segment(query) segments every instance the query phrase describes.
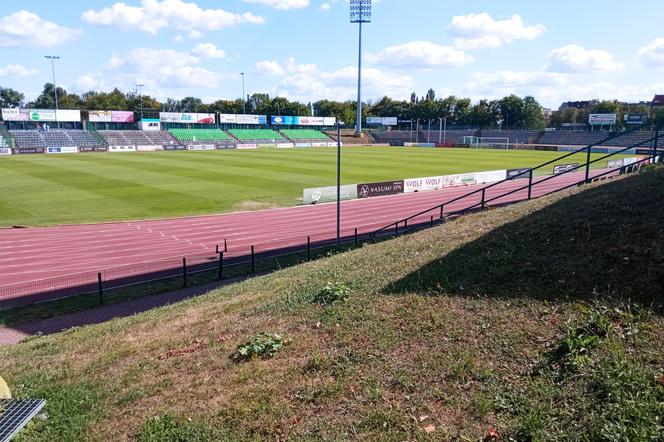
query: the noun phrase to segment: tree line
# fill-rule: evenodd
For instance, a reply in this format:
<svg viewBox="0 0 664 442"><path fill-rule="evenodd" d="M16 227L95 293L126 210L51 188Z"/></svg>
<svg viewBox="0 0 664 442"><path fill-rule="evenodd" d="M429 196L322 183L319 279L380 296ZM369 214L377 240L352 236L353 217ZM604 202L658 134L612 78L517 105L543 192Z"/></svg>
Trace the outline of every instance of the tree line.
<svg viewBox="0 0 664 442"><path fill-rule="evenodd" d="M452 96L437 98L434 89L429 89L425 95L420 97L413 91L409 100L396 100L386 97L374 102L363 103L363 119L369 116L396 117L406 120L417 120L439 124L439 118L444 118L448 127L463 126L484 129L543 129L547 127L561 127L567 124L586 124L590 113L617 113L619 127L624 113L651 113L647 104L630 105L613 100L609 101L591 100L583 109L563 107L552 112L546 111L533 96L520 97L513 95L493 100L483 99L473 104L471 99ZM204 103L200 98L190 97L179 99L168 98L164 103L148 95L139 95L137 91L124 92L117 88L110 92L90 91L80 95L69 93L61 87L57 87L58 106L62 109L101 110L125 110L138 112L144 110L171 112L185 112L274 115L280 115L336 117L350 125L355 121L356 101L341 101L321 100L311 103L303 103L282 97L272 97L264 93L249 94L246 99L218 100L212 103ZM53 83L46 83L40 95L33 101L25 102L25 95L13 89L0 87L0 107L55 108Z"/></svg>

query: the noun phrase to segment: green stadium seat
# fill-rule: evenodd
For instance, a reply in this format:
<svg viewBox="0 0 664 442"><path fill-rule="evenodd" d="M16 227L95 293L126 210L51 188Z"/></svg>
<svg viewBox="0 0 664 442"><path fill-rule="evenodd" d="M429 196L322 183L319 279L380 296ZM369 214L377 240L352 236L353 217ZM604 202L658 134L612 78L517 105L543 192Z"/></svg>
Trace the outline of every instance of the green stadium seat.
<svg viewBox="0 0 664 442"><path fill-rule="evenodd" d="M308 140L313 140L330 141L331 139L325 134L320 131L311 129L284 129L280 132L293 141Z"/></svg>
<svg viewBox="0 0 664 442"><path fill-rule="evenodd" d="M182 142L203 142L207 141L211 142L220 141L233 141L231 137L219 128L202 129L173 128L168 131L178 140Z"/></svg>
<svg viewBox="0 0 664 442"><path fill-rule="evenodd" d="M228 132L242 142L286 142L287 140L279 133L270 129L229 129Z"/></svg>

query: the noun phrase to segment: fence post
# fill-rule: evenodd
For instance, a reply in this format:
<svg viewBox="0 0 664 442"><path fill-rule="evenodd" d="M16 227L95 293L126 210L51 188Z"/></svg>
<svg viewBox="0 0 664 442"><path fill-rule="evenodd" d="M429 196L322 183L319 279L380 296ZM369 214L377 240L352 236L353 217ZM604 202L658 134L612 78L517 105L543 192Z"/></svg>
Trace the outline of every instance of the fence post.
<svg viewBox="0 0 664 442"><path fill-rule="evenodd" d="M529 172L529 176L528 193L528 200L530 200L532 196L532 191L533 173L533 169L531 168Z"/></svg>
<svg viewBox="0 0 664 442"><path fill-rule="evenodd" d="M224 252L227 252L227 240L228 239L224 238Z"/></svg>
<svg viewBox="0 0 664 442"><path fill-rule="evenodd" d="M358 230L356 227L354 230L354 244L356 248L358 245Z"/></svg>
<svg viewBox="0 0 664 442"><path fill-rule="evenodd" d="M399 222L397 222L399 221L395 222L395 236L398 236L398 231L399 233L398 226Z"/></svg>
<svg viewBox="0 0 664 442"><path fill-rule="evenodd" d="M102 273L98 271L97 276L99 301L102 306L104 304L103 293Z"/></svg>
<svg viewBox="0 0 664 442"><path fill-rule="evenodd" d="M659 128L655 128L655 137L653 143L653 158L652 162L655 163L657 162L658 152L658 144L659 132Z"/></svg>
<svg viewBox="0 0 664 442"><path fill-rule="evenodd" d="M482 188L481 197L481 209L484 209L485 207L485 188Z"/></svg>
<svg viewBox="0 0 664 442"><path fill-rule="evenodd" d="M434 216L432 215L431 214L430 227L433 227L434 225Z"/></svg>
<svg viewBox="0 0 664 442"><path fill-rule="evenodd" d="M444 205L441 205L440 208L440 218L441 224L444 220Z"/></svg>
<svg viewBox="0 0 664 442"><path fill-rule="evenodd" d="M184 288L188 287L187 286L187 272L186 257L183 257L182 259L183 271L183 278Z"/></svg>
<svg viewBox="0 0 664 442"><path fill-rule="evenodd" d="M311 261L311 245L310 236L307 236L307 261Z"/></svg>
<svg viewBox="0 0 664 442"><path fill-rule="evenodd" d="M404 231L405 233L408 229L408 221L407 217L404 221Z"/></svg>
<svg viewBox="0 0 664 442"><path fill-rule="evenodd" d="M252 244L251 249L251 273L254 273L255 271L255 254L254 247Z"/></svg>
<svg viewBox="0 0 664 442"><path fill-rule="evenodd" d="M589 174L591 150L591 146L589 145L587 149L586 162L585 178L585 182L586 184L589 183Z"/></svg>
<svg viewBox="0 0 664 442"><path fill-rule="evenodd" d="M218 269L218 280L221 280L223 277L223 260L224 252L219 252Z"/></svg>

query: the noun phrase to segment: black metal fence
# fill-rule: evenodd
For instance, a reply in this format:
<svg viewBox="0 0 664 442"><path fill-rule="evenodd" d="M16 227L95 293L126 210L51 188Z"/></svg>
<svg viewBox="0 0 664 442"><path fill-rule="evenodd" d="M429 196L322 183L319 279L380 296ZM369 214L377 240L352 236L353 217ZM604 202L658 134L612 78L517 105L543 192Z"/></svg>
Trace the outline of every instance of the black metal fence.
<svg viewBox="0 0 664 442"><path fill-rule="evenodd" d="M97 297L99 303L103 304L111 292L166 280L180 281L181 287L187 287L195 275L206 272L216 274L216 279L223 280L231 269L243 268L246 275L257 272L257 263L268 260L276 260L286 257L303 260L311 259L313 252L335 248L336 239L326 239L312 242L311 236L304 238L301 244L275 250L260 250L261 244L250 246L244 254L228 256L227 244L219 245L214 253L169 258L110 268L99 271L90 271L0 287L0 311L21 306L84 295ZM652 162L664 163L664 155L657 151L657 140L659 133L655 132L655 137L632 146L610 153L591 161L590 154L593 147L619 135L615 135L599 142L569 153L535 167L517 173L505 180L491 184L396 221L377 230L361 232L356 228L353 233L340 239L342 244L358 246L362 242L396 235L437 224L450 217L474 210L482 210L490 205L503 204L534 198L533 190L547 182L576 171L585 171L584 178L555 188L550 193L620 173L626 173ZM651 142L650 155L630 165L613 168L591 176L590 165ZM534 171L550 165L582 152L587 152L586 162L569 168L555 175L534 178ZM499 186L528 178L527 184L501 192ZM467 202L462 208L447 211L452 203ZM493 190L497 191L496 196L488 193ZM504 198L515 196L509 202Z"/></svg>

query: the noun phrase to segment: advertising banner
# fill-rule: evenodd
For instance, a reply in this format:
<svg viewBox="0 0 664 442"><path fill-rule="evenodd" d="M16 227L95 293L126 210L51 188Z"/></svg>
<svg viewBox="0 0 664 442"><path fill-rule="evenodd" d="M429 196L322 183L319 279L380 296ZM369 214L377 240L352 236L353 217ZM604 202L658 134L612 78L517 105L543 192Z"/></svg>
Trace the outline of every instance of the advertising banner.
<svg viewBox="0 0 664 442"><path fill-rule="evenodd" d="M135 152L136 150L136 146L109 146L109 152Z"/></svg>
<svg viewBox="0 0 664 442"><path fill-rule="evenodd" d="M60 109L56 111L56 120L59 122L81 122L81 115L80 110L64 110Z"/></svg>
<svg viewBox="0 0 664 442"><path fill-rule="evenodd" d="M46 152L46 153L51 154L60 154L75 153L79 152L76 146L68 146L66 147L47 147Z"/></svg>
<svg viewBox="0 0 664 442"><path fill-rule="evenodd" d="M555 165L553 169L553 175L558 174L572 170L579 166L579 163L570 163L572 164L567 164Z"/></svg>
<svg viewBox="0 0 664 442"><path fill-rule="evenodd" d="M37 122L51 122L56 121L56 114L54 110L49 110L29 109L29 120Z"/></svg>
<svg viewBox="0 0 664 442"><path fill-rule="evenodd" d="M235 124L237 123L237 119L235 114L219 114L219 123L224 124Z"/></svg>
<svg viewBox="0 0 664 442"><path fill-rule="evenodd" d="M529 168L520 168L518 169L510 169L506 171L507 177L507 178L512 179L528 179L529 177Z"/></svg>
<svg viewBox="0 0 664 442"><path fill-rule="evenodd" d="M167 145L162 147L165 149L163 150L168 151L182 151L187 150L186 146L182 145Z"/></svg>
<svg viewBox="0 0 664 442"><path fill-rule="evenodd" d="M646 114L625 114L624 117L624 123L628 125L634 125L643 124L647 123L648 118Z"/></svg>
<svg viewBox="0 0 664 442"><path fill-rule="evenodd" d="M278 148L290 148L294 147L294 144L292 143L277 143L276 146Z"/></svg>
<svg viewBox="0 0 664 442"><path fill-rule="evenodd" d="M491 171L479 172L475 173L475 180L476 184L480 184L496 182L500 181L505 180L507 176L506 174L506 170L497 170Z"/></svg>
<svg viewBox="0 0 664 442"><path fill-rule="evenodd" d="M608 160L607 164L607 168L611 169L616 168L622 167L623 165L623 160L621 159L617 160Z"/></svg>
<svg viewBox="0 0 664 442"><path fill-rule="evenodd" d="M0 148L0 155L4 156L13 154L11 148L6 148L2 147L4 148Z"/></svg>
<svg viewBox="0 0 664 442"><path fill-rule="evenodd" d="M451 187L473 185L476 183L475 178L475 173L470 173L468 174L463 174L449 175L443 176L443 187Z"/></svg>
<svg viewBox="0 0 664 442"><path fill-rule="evenodd" d="M44 148L40 147L19 147L14 149L14 153L19 154L43 154L44 152Z"/></svg>
<svg viewBox="0 0 664 442"><path fill-rule="evenodd" d="M88 121L91 122L112 122L112 111L88 111Z"/></svg>
<svg viewBox="0 0 664 442"><path fill-rule="evenodd" d="M366 124L369 125L381 125L382 121L382 118L380 117L367 117L366 120Z"/></svg>
<svg viewBox="0 0 664 442"><path fill-rule="evenodd" d="M441 189L443 184L443 176L436 176L435 177L413 178L404 180L404 193L409 193L414 192L434 190Z"/></svg>
<svg viewBox="0 0 664 442"><path fill-rule="evenodd" d="M104 146L99 146L97 147L79 147L79 152L107 152L108 150L108 148Z"/></svg>
<svg viewBox="0 0 664 442"><path fill-rule="evenodd" d="M398 120L397 117L383 117L382 120L382 125L387 126L395 126L398 124Z"/></svg>
<svg viewBox="0 0 664 442"><path fill-rule="evenodd" d="M256 144L252 144L246 143L244 144L239 144L237 145L237 149L257 149L258 147L258 145Z"/></svg>
<svg viewBox="0 0 664 442"><path fill-rule="evenodd" d="M132 123L135 121L134 117L134 113L131 111L112 111L111 114L111 122L120 123Z"/></svg>
<svg viewBox="0 0 664 442"><path fill-rule="evenodd" d="M320 126L324 125L324 121L325 122L323 117L318 117L300 116L299 119L299 125L308 126Z"/></svg>
<svg viewBox="0 0 664 442"><path fill-rule="evenodd" d="M7 109L2 109L2 117L4 121L30 121L29 113L28 109L9 108Z"/></svg>
<svg viewBox="0 0 664 442"><path fill-rule="evenodd" d="M334 117L324 117L323 125L326 126L334 126L336 123L336 118Z"/></svg>
<svg viewBox="0 0 664 442"><path fill-rule="evenodd" d="M312 144L310 143L297 143L296 142L295 147L308 148L312 147Z"/></svg>
<svg viewBox="0 0 664 442"><path fill-rule="evenodd" d="M330 186L328 187L324 187L304 189L303 194L303 204L313 204L329 202L334 202L337 198L337 190L336 186ZM340 187L340 200L346 200L355 199L358 197L357 192L357 185L344 185Z"/></svg>
<svg viewBox="0 0 664 442"><path fill-rule="evenodd" d="M213 124L217 121L215 119L215 114L209 113L188 113L166 112L160 112L159 115L160 122L179 123L206 124Z"/></svg>
<svg viewBox="0 0 664 442"><path fill-rule="evenodd" d="M267 124L267 116L263 115L255 115L239 114L235 115L237 124L245 124L252 125Z"/></svg>
<svg viewBox="0 0 664 442"><path fill-rule="evenodd" d="M136 147L136 151L143 152L149 152L160 151L164 150L162 145L137 145Z"/></svg>
<svg viewBox="0 0 664 442"><path fill-rule="evenodd" d="M404 192L404 183L403 179L398 181L394 181L358 184L357 187L357 193L359 198L366 198L389 195L399 194Z"/></svg>
<svg viewBox="0 0 664 442"><path fill-rule="evenodd" d="M616 121L616 114L615 113L611 114L589 114L589 125L615 125Z"/></svg>
<svg viewBox="0 0 664 442"><path fill-rule="evenodd" d="M216 149L215 145L211 145L207 144L205 145L189 145L187 146L187 150L194 150L198 151L209 150L214 150Z"/></svg>
<svg viewBox="0 0 664 442"><path fill-rule="evenodd" d="M632 157L628 158L624 158L623 161L623 166L626 166L631 165L637 162L638 160L639 159L635 157Z"/></svg>

